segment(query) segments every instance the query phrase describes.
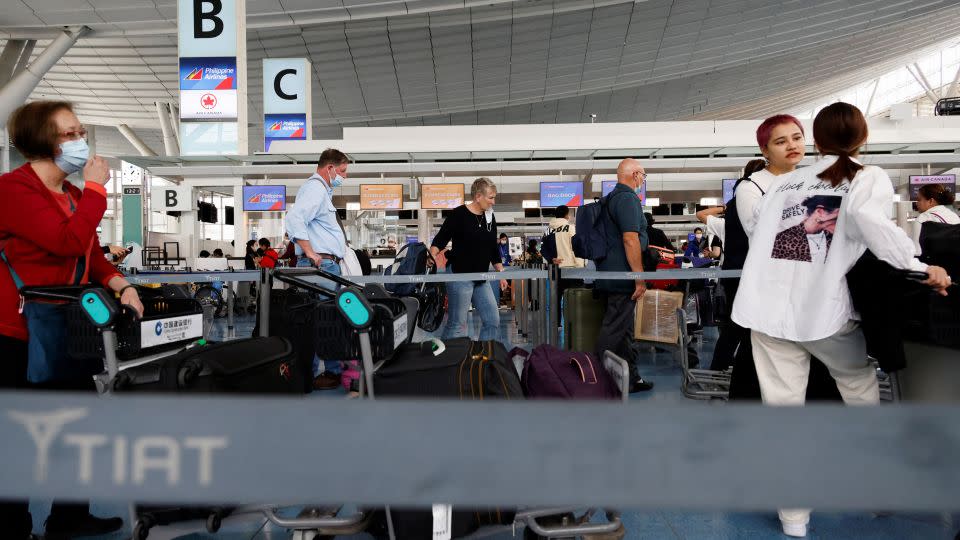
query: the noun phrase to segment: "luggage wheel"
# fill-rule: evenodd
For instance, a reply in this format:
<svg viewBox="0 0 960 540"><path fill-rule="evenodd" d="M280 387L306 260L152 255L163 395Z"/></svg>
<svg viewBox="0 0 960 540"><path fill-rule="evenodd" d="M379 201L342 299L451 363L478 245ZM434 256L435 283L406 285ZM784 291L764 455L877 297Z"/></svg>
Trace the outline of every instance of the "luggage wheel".
<svg viewBox="0 0 960 540"><path fill-rule="evenodd" d="M291 540L332 540L335 538L332 536L328 536L320 535L317 531L313 530L308 531L298 530L294 530Z"/></svg>
<svg viewBox="0 0 960 540"><path fill-rule="evenodd" d="M132 540L147 540L149 535L149 531L151 526L146 521L142 519L138 519L135 524L133 529Z"/></svg>

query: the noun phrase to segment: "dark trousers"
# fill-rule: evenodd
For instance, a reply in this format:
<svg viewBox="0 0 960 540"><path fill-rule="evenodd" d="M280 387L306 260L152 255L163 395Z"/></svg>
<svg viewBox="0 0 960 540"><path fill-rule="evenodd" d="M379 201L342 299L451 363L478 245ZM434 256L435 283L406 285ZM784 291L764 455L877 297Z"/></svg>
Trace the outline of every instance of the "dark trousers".
<svg viewBox="0 0 960 540"><path fill-rule="evenodd" d="M722 371L733 365L735 356L738 350L745 342L749 348L750 330L742 327L733 321L731 317L733 302L738 291L739 279L722 279L721 283L726 297L726 312L719 328L719 336L716 344L710 370Z"/></svg>
<svg viewBox="0 0 960 540"><path fill-rule="evenodd" d="M606 307L599 335L597 337L597 358L602 360L604 352L608 350L628 361L631 380L637 375L636 356L632 350L631 345L635 314L636 303L629 294L604 293Z"/></svg>
<svg viewBox="0 0 960 540"><path fill-rule="evenodd" d="M0 389L86 390L94 388L93 381L76 381L69 383L59 383L55 385L33 385L28 382L26 376L28 355L27 342L0 335L0 350L4 351L3 357L0 361ZM0 526L4 531L3 538L25 539L32 533L32 518L27 500L7 500L0 503ZM66 520L83 518L89 514L89 503L72 503L54 502L49 516L55 516Z"/></svg>

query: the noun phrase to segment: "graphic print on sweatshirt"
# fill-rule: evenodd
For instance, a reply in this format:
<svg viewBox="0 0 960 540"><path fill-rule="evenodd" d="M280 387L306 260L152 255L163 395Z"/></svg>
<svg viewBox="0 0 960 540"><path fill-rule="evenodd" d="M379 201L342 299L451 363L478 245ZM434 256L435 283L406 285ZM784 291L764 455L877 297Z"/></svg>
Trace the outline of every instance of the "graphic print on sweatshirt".
<svg viewBox="0 0 960 540"><path fill-rule="evenodd" d="M809 186L802 183L796 184L787 183L779 188L777 192L793 191L785 197L779 231L775 238L771 258L778 259L825 264L834 235L843 197L850 188L846 183L835 188L826 183L820 182Z"/></svg>

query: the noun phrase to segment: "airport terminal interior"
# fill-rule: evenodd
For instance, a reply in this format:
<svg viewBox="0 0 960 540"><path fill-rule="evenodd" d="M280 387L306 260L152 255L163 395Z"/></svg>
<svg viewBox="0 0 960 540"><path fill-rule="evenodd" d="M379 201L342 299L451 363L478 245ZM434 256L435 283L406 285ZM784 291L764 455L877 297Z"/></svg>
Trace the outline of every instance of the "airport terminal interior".
<svg viewBox="0 0 960 540"><path fill-rule="evenodd" d="M955 196L960 165L960 2L946 0L0 0L0 199L0 434L0 538L199 539L259 540L512 538L651 539L960 539L960 423L960 309L960 212ZM223 424L223 446L163 446L203 427ZM231 414L261 404L290 418ZM64 414L58 428L39 428L39 413ZM389 428L413 422L422 410L422 432Z"/></svg>

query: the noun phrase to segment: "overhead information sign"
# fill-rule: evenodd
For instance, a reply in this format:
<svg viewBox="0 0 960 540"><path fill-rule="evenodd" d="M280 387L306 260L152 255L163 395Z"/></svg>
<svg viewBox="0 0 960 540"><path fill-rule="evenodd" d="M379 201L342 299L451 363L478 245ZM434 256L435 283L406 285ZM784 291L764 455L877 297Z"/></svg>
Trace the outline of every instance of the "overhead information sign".
<svg viewBox="0 0 960 540"><path fill-rule="evenodd" d="M421 209L452 209L464 204L465 188L463 184L423 184L421 187Z"/></svg>
<svg viewBox="0 0 960 540"><path fill-rule="evenodd" d="M360 204L362 210L399 210L403 208L403 185L399 184L369 184L365 185L360 185Z"/></svg>
<svg viewBox="0 0 960 540"><path fill-rule="evenodd" d="M936 184L941 185L949 189L952 193L956 193L956 175L952 174L947 174L943 175L913 175L909 176L910 192L911 201L916 201L918 194L920 188L924 185Z"/></svg>
<svg viewBox="0 0 960 540"><path fill-rule="evenodd" d="M304 58L268 58L263 60L263 76L264 150L269 152L272 143L279 140L306 140L311 138L311 66L310 62Z"/></svg>

